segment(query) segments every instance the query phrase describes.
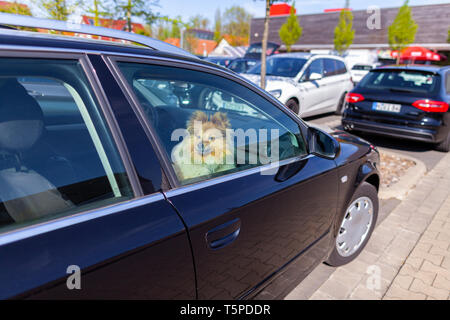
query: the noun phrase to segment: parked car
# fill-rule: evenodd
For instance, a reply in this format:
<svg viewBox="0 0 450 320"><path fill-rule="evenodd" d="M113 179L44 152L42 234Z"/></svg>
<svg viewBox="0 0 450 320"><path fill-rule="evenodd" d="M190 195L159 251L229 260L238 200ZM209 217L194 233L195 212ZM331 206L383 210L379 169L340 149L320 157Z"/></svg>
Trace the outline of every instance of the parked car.
<svg viewBox="0 0 450 320"><path fill-rule="evenodd" d="M267 59L266 76L266 90L279 100L295 113L303 117L307 117L328 112L335 112L340 115L343 110L344 100L346 95L353 87L350 74L343 59L337 56L329 55L317 55L306 53L288 53L272 56ZM261 66L258 65L248 71L244 76L256 84L260 85L260 78Z"/></svg>
<svg viewBox="0 0 450 320"><path fill-rule="evenodd" d="M391 66L378 68L371 71L346 98L347 104L342 121L344 128L349 131L359 131L411 140L423 141L435 144L437 149L446 152L450 151L450 115L449 111L450 95L450 66L443 67L431 66L411 65L407 66Z"/></svg>
<svg viewBox="0 0 450 320"><path fill-rule="evenodd" d="M229 63L228 68L232 70L237 73L245 73L250 69L259 63L259 60L246 58L236 58Z"/></svg>
<svg viewBox="0 0 450 320"><path fill-rule="evenodd" d="M324 261L337 267L352 260L363 250L375 226L378 212L379 153L372 145L343 131L330 134L309 126L269 94L231 71L203 61L178 48L147 37L121 31L0 13L0 22L9 25L86 33L143 44L138 46L0 28L0 298L55 299L238 299L273 296L279 298L286 294L317 265ZM294 277L288 284L280 274ZM218 156L221 161L208 161Z"/></svg>
<svg viewBox="0 0 450 320"><path fill-rule="evenodd" d="M216 57L205 57L203 60L220 65L220 66L227 67L231 61L235 59L234 57L227 57L220 56Z"/></svg>
<svg viewBox="0 0 450 320"><path fill-rule="evenodd" d="M262 43L260 42L255 42L257 43L252 43L247 49L244 55L244 58L252 59L261 60L262 47ZM278 53L278 50L280 46L279 44L271 42L267 42L267 48L266 52L267 56L270 56Z"/></svg>
<svg viewBox="0 0 450 320"><path fill-rule="evenodd" d="M351 72L352 81L356 84L360 82L363 77L369 73L369 71L379 66L381 64L378 63L374 64L356 64L352 67Z"/></svg>

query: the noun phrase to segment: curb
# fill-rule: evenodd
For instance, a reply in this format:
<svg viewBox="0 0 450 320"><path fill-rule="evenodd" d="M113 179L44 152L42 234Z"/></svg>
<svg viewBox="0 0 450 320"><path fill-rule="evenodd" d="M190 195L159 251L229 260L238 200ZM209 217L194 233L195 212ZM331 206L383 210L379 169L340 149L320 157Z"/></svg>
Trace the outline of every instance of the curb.
<svg viewBox="0 0 450 320"><path fill-rule="evenodd" d="M379 194L379 198L382 199L396 198L400 200L404 200L408 194L410 190L414 188L421 178L426 175L427 171L425 164L421 161L413 157L402 154L389 151L383 148L379 148L380 151L385 154L399 157L405 159L413 161L415 164L415 166L408 168L404 175L395 184L390 187L386 188L380 188Z"/></svg>

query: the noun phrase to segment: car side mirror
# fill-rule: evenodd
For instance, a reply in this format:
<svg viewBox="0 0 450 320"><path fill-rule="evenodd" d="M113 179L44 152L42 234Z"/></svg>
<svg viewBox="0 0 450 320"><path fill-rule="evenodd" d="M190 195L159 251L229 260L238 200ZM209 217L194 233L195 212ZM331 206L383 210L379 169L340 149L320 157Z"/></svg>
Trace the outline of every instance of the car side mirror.
<svg viewBox="0 0 450 320"><path fill-rule="evenodd" d="M340 149L340 145L337 140L327 133L317 128L309 127L308 130L308 138L309 150L312 154L328 159L335 159L338 154Z"/></svg>
<svg viewBox="0 0 450 320"><path fill-rule="evenodd" d="M322 79L322 75L318 73L313 73L315 72L311 73L308 79L308 80L313 81L321 80Z"/></svg>

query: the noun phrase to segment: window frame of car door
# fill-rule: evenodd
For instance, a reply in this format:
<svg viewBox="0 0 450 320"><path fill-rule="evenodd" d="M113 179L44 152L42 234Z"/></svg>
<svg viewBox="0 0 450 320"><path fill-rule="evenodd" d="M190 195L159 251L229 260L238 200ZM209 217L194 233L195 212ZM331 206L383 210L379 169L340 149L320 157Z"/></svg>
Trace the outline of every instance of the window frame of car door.
<svg viewBox="0 0 450 320"><path fill-rule="evenodd" d="M112 214L118 211L113 208L130 207L142 205L140 201L144 195L136 172L129 153L112 110L96 77L87 55L84 53L68 51L66 52L61 52L49 49L36 51L35 47L20 49L4 49L0 50L0 58L64 60L78 61L89 86L92 91L92 97L97 103L98 112L103 116L106 125L109 131L110 137L117 151L130 184L133 195L132 198L112 204L74 213L37 223L32 223L0 233L0 246L7 243L20 240L43 233L58 229L89 220L94 219L107 214ZM147 203L164 199L163 195L159 191L149 195L143 200Z"/></svg>
<svg viewBox="0 0 450 320"><path fill-rule="evenodd" d="M191 61L175 59L170 57L115 54L104 55L104 60L110 69L136 113L142 122L149 136L158 146L156 149L164 164L163 167L167 175L172 189L187 188L218 183L225 179L227 180L251 174L258 170L262 170L278 164L280 166L304 159L312 155L306 138L308 133L308 125L277 99L260 88L255 86L247 80L227 70L209 66L204 64ZM253 92L261 96L270 103L279 109L298 125L307 153L303 155L292 157L275 163L250 168L240 171L223 175L218 177L209 178L187 185L182 185L177 177L166 150L155 129L146 116L133 89L123 75L117 62L141 63L149 65L153 65L182 68L197 71L204 72L233 81L239 85L242 85Z"/></svg>
<svg viewBox="0 0 450 320"><path fill-rule="evenodd" d="M322 60L322 78L318 80L314 80L315 81L319 81L323 79L324 77L324 73L323 75L324 69L324 59L326 58L320 57L316 57L309 59L309 60L300 72L298 77L298 81L297 82L301 84L304 83L312 82L313 80L303 80L303 78L306 74L306 72L309 68L315 61Z"/></svg>

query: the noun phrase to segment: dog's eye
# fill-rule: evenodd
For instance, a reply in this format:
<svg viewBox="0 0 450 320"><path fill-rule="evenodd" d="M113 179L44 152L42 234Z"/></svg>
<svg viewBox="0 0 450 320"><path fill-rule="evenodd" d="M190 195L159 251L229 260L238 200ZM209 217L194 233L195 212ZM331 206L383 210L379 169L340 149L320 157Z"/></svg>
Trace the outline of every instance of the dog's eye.
<svg viewBox="0 0 450 320"><path fill-rule="evenodd" d="M211 141L214 141L216 139L214 138L216 137L213 136L209 137L210 142Z"/></svg>
<svg viewBox="0 0 450 320"><path fill-rule="evenodd" d="M201 139L201 136L199 135L196 136L197 139Z"/></svg>

